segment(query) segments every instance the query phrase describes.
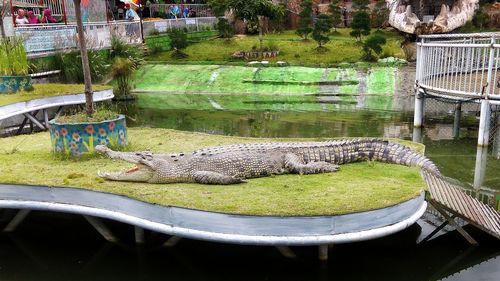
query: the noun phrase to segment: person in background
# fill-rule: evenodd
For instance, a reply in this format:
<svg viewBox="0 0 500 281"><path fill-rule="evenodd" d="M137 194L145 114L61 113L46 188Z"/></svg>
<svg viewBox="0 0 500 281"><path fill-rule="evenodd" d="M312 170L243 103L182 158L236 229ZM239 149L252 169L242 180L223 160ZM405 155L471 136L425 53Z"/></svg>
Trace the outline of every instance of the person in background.
<svg viewBox="0 0 500 281"><path fill-rule="evenodd" d="M43 16L41 22L42 23L57 23L58 21L52 15L52 13L50 9L45 9L43 12Z"/></svg>
<svg viewBox="0 0 500 281"><path fill-rule="evenodd" d="M183 10L183 16L184 18L188 18L190 13L189 9L186 5Z"/></svg>
<svg viewBox="0 0 500 281"><path fill-rule="evenodd" d="M29 20L26 18L25 11L23 9L19 9L17 12L17 15L15 21L16 25L24 25L29 24Z"/></svg>
<svg viewBox="0 0 500 281"><path fill-rule="evenodd" d="M31 24L38 24L39 22L39 18L35 15L33 11L28 11L28 17L27 17L30 25Z"/></svg>
<svg viewBox="0 0 500 281"><path fill-rule="evenodd" d="M172 7L171 12L171 13L173 17L171 18L175 19L173 18L177 19L178 18L180 14L180 10L178 5L176 4Z"/></svg>

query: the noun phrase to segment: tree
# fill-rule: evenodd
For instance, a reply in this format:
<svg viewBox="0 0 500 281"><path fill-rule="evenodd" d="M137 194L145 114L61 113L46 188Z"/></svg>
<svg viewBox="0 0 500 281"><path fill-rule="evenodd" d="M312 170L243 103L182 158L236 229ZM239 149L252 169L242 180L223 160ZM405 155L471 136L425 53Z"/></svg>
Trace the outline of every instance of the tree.
<svg viewBox="0 0 500 281"><path fill-rule="evenodd" d="M338 0L332 0L332 1L329 6L329 10L331 14L332 24L336 31L337 26L341 24L342 22L342 17L341 10L338 4Z"/></svg>
<svg viewBox="0 0 500 281"><path fill-rule="evenodd" d="M283 5L275 5L272 1L266 0L254 0L250 1L246 0L207 0L208 4L216 9L219 14L222 11L227 11L232 10L236 18L243 20L258 21L259 25L259 35L260 47L262 50L262 28L264 17L270 18L271 19L283 17L285 14L285 10Z"/></svg>
<svg viewBox="0 0 500 281"><path fill-rule="evenodd" d="M351 36L356 37L358 41L360 41L362 35L369 35L371 30L370 25L370 17L367 12L363 11L359 11L354 14L353 20L351 26L352 30L350 34Z"/></svg>
<svg viewBox="0 0 500 281"><path fill-rule="evenodd" d="M378 28L378 29L382 27L388 18L389 12L386 5L384 0L378 0L372 11L371 20L371 22L372 26Z"/></svg>
<svg viewBox="0 0 500 281"><path fill-rule="evenodd" d="M333 26L331 17L328 15L324 14L320 14L317 19L315 24L312 36L314 40L318 43L318 49L322 48L324 44L328 43L330 40L328 36L327 35L330 30Z"/></svg>
<svg viewBox="0 0 500 281"><path fill-rule="evenodd" d="M217 30L218 30L219 37L228 39L234 36L234 29L233 27L226 18L221 17L221 18L218 19L218 21L216 25Z"/></svg>
<svg viewBox="0 0 500 281"><path fill-rule="evenodd" d="M4 27L4 18L6 17L9 10L9 5L8 0L0 0L0 33L1 37L5 37L6 35Z"/></svg>
<svg viewBox="0 0 500 281"><path fill-rule="evenodd" d="M300 13L299 14L298 29L297 27L296 33L305 40L307 40L308 35L313 31L312 26L313 22L312 15L312 1L310 0L302 0L301 4L300 5L302 9Z"/></svg>
<svg viewBox="0 0 500 281"><path fill-rule="evenodd" d="M382 47L386 42L386 40L384 36L377 34L376 34L369 36L363 43L363 56L362 58L367 61L373 61L377 58L371 53L374 52L378 55L382 52Z"/></svg>
<svg viewBox="0 0 500 281"><path fill-rule="evenodd" d="M368 10L368 6L370 1L368 0L353 0L352 3L353 8L358 11L364 11Z"/></svg>
<svg viewBox="0 0 500 281"><path fill-rule="evenodd" d="M84 32L81 11L81 0L74 0L75 12L76 19L77 25L77 32L79 40L79 46L80 50L83 69L85 89L85 98L86 102L85 107L87 116L91 118L95 110L94 109L92 86L90 69L86 44L85 34Z"/></svg>

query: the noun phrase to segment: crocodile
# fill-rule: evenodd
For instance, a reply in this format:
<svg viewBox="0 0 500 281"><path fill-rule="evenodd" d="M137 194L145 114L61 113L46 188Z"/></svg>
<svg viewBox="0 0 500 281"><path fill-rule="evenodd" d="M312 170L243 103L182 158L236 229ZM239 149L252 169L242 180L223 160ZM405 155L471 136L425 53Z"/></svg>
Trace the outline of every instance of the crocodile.
<svg viewBox="0 0 500 281"><path fill-rule="evenodd" d="M350 139L315 142L277 142L238 144L206 148L187 153L165 154L154 154L148 151L134 152L124 152L114 151L103 145L96 146L96 151L113 159L123 160L136 164L134 168L121 172L98 172L99 176L108 180L156 183L173 183L192 182L204 184L229 184L242 183L246 179L274 175L295 173L300 174L309 174L333 172L339 170L339 165L347 163L370 160L412 166L416 166L439 175L439 171L434 163L421 154L404 145L379 139Z"/></svg>

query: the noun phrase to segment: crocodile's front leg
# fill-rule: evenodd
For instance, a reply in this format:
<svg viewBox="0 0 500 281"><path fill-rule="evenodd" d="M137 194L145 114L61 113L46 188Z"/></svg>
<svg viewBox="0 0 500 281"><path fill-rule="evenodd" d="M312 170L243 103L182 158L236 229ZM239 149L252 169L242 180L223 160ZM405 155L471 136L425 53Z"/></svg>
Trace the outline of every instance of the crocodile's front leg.
<svg viewBox="0 0 500 281"><path fill-rule="evenodd" d="M309 174L323 173L334 172L339 170L339 166L334 164L322 161L304 163L303 159L295 154L290 153L285 155L285 167L290 173Z"/></svg>
<svg viewBox="0 0 500 281"><path fill-rule="evenodd" d="M193 178L195 182L202 184L220 184L224 185L240 183L245 182L243 179L237 178L219 173L210 171L198 171L193 173Z"/></svg>

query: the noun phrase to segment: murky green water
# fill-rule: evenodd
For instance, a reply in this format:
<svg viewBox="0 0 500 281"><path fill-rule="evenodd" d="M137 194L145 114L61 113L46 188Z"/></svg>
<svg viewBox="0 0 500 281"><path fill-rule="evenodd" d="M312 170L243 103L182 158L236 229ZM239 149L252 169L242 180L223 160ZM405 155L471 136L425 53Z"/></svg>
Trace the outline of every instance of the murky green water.
<svg viewBox="0 0 500 281"><path fill-rule="evenodd" d="M159 247L168 237L161 234L146 232L146 246L136 248L133 243L133 227L126 225L106 222L123 241L120 245L106 244L82 217L38 212L27 218L14 235L0 234L0 280L220 280L440 280L497 280L500 275L500 242L472 227L465 227L480 243L481 247L471 247L456 231L448 232L424 244L416 243L435 229L424 220L397 234L371 241L333 246L328 263L318 263L316 247L293 247L298 259L283 258L275 248L231 245L185 240L172 249ZM377 97L377 102L368 102L365 96L356 96L346 99L336 96L274 97L258 99L254 96L234 97L211 95L200 96L168 95L156 93L142 95L138 102L121 104L120 108L128 112L130 126L158 127L215 134L260 137L387 137L412 139L412 127L411 98ZM423 139L427 154L447 176L472 184L475 178L477 125L474 114L465 112L458 139L454 137L452 112L446 108L427 116ZM480 185L500 191L500 163L491 147L486 162L479 166L486 173ZM0 225L6 224L9 213L0 213Z"/></svg>

